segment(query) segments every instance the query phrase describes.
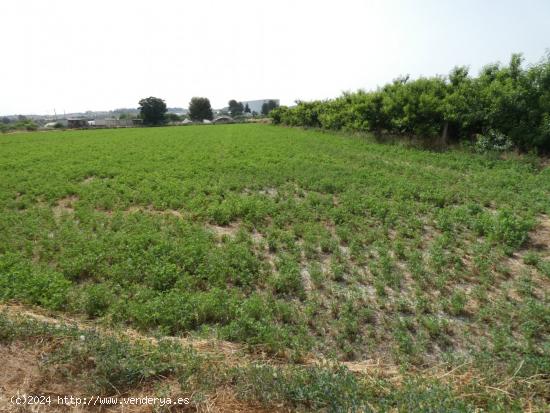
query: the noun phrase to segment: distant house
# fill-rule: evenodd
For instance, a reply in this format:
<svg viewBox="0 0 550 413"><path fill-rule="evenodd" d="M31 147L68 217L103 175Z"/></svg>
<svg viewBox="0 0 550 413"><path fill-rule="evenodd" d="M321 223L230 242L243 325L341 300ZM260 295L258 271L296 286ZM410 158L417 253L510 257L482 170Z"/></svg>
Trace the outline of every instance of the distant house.
<svg viewBox="0 0 550 413"><path fill-rule="evenodd" d="M56 126L57 125L61 123L57 122L49 122L44 125L45 128L55 128Z"/></svg>
<svg viewBox="0 0 550 413"><path fill-rule="evenodd" d="M71 118L67 119L67 127L70 128L84 128L88 127L88 120L84 118Z"/></svg>
<svg viewBox="0 0 550 413"><path fill-rule="evenodd" d="M138 126L142 125L142 119L97 119L88 122L88 125L94 127L112 128L123 127L127 127Z"/></svg>
<svg viewBox="0 0 550 413"><path fill-rule="evenodd" d="M234 123L234 119L229 116L223 115L224 116L219 116L215 118L214 118L212 122L215 124L227 124Z"/></svg>

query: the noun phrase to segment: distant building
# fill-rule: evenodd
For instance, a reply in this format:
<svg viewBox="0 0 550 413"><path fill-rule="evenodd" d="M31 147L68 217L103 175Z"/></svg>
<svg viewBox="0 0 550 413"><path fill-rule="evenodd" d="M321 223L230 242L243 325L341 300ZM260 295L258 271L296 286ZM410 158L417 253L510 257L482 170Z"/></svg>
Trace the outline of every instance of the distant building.
<svg viewBox="0 0 550 413"><path fill-rule="evenodd" d="M63 128L67 128L68 124L68 121L65 119L58 119L60 120L56 120L50 121L44 124L44 127L47 128L56 128L58 127Z"/></svg>
<svg viewBox="0 0 550 413"><path fill-rule="evenodd" d="M67 127L70 128L84 128L88 127L88 120L84 118L71 118L67 119Z"/></svg>
<svg viewBox="0 0 550 413"><path fill-rule="evenodd" d="M234 123L234 119L229 116L219 116L215 118L214 117L213 122L215 124L225 124Z"/></svg>
<svg viewBox="0 0 550 413"><path fill-rule="evenodd" d="M142 125L142 119L96 119L88 122L88 126L95 127L111 128L139 126Z"/></svg>
<svg viewBox="0 0 550 413"><path fill-rule="evenodd" d="M246 107L247 103L251 112L256 112L257 114L261 114L262 110L262 106L264 103L268 103L270 101L276 101L278 107L280 103L279 99L262 99L260 100L242 101L243 106Z"/></svg>

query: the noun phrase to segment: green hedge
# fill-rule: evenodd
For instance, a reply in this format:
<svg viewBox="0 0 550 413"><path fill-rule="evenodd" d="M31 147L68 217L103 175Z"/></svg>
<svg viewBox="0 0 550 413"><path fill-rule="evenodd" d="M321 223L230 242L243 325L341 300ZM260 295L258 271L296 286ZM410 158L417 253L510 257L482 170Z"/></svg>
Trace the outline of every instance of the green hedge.
<svg viewBox="0 0 550 413"><path fill-rule="evenodd" d="M495 134L506 137L516 147L524 151L535 150L541 152L550 152L550 53L538 63L527 67L522 66L522 55L512 55L509 65L492 64L485 66L477 77L470 76L467 67L455 67L449 75L411 80L407 77L399 78L375 91L346 93L335 99L322 101L300 102L294 107L281 107L274 110L270 114L275 124L320 128L332 130L358 131L413 136L429 141L443 138L453 141L467 140L471 141Z"/></svg>

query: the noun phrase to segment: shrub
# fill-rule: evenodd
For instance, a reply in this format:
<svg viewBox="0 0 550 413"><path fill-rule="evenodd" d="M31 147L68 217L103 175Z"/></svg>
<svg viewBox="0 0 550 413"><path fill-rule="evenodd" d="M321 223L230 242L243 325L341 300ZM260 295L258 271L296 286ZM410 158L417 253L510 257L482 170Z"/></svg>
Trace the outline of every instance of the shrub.
<svg viewBox="0 0 550 413"><path fill-rule="evenodd" d="M279 272L270 279L270 283L277 294L301 297L304 297L304 289L299 266L293 261L287 257L278 264Z"/></svg>
<svg viewBox="0 0 550 413"><path fill-rule="evenodd" d="M492 235L497 240L504 243L508 248L508 252L520 247L526 240L529 232L533 226L533 222L528 219L522 219L511 212L507 210L502 210L498 215L494 224Z"/></svg>
<svg viewBox="0 0 550 413"><path fill-rule="evenodd" d="M495 152L503 152L508 150L512 148L513 144L509 138L503 134L497 131L493 130L489 130L486 134L478 134L476 137L475 150L481 153L494 151Z"/></svg>
<svg viewBox="0 0 550 413"><path fill-rule="evenodd" d="M112 288L105 284L93 284L86 287L83 292L83 311L90 317L98 317L104 315L111 304L113 300Z"/></svg>

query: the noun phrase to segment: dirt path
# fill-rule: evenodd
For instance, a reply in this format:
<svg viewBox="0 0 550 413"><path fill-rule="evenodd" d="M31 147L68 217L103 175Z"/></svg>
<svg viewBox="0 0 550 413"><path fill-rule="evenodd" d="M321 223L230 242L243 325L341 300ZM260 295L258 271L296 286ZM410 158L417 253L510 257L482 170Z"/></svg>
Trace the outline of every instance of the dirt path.
<svg viewBox="0 0 550 413"><path fill-rule="evenodd" d="M58 404L57 400L67 396L82 397L90 397L90 392L80 383L67 380L41 367L41 360L44 355L40 349L31 349L23 348L19 343L6 346L0 345L0 365L2 369L0 376L0 413L25 413L29 412L45 413L62 412L81 413L85 412L134 413L156 412L153 406L149 405L80 406L70 406ZM268 410L258 405L237 400L234 394L228 389L221 389L209 396L198 405L176 406L164 411L177 412L209 412L224 413L241 412L264 413L276 411L272 409ZM26 406L18 405L11 402L11 397L24 395L39 395L51 398L51 405ZM166 381L162 383L171 390L163 397L170 397L175 400L179 397L189 397L182 393L177 382ZM154 397L157 393L154 387L139 387L133 390L129 396L138 398L147 397Z"/></svg>
<svg viewBox="0 0 550 413"><path fill-rule="evenodd" d="M155 411L152 406L122 406L96 407L40 406L17 406L10 402L11 397L17 395L48 395L55 399L68 395L83 396L89 392L79 383L66 380L44 368L42 362L55 344L45 344L30 348L22 343L15 342L9 345L0 345L0 364L2 372L0 376L0 413L46 412L82 412L89 411L112 412L150 412ZM146 341L154 344L159 343L157 339L130 329L115 331L96 325L92 321L57 314L53 315L39 308L32 308L16 303L0 304L0 313L6 314L10 318L25 318L52 325L60 325L73 326L81 330L95 330L101 334L128 338L132 340ZM258 405L238 400L230 389L218 389L215 393L210 395L198 405L181 407L173 407L168 411L228 412L259 412L278 411L271 409L267 410ZM225 341L217 340L191 339L179 337L166 337L166 339L176 341L185 347L189 346L202 354L221 357L227 365L245 364L251 360L240 345ZM135 388L130 396L135 397L151 396L157 394L154 388ZM176 397L182 397L178 383L171 383L166 380L162 383L170 388L170 394Z"/></svg>
<svg viewBox="0 0 550 413"><path fill-rule="evenodd" d="M59 315L52 316L40 308L32 308L19 304L12 303L8 304L0 304L0 311L11 317L26 317L46 324L74 326L82 330L95 330L104 335L117 335L134 340L143 340L154 344L158 344L158 339L128 328L123 330L114 331L95 324L91 321ZM191 347L201 354L218 356L222 357L227 365L244 365L256 361L271 364L285 364L283 360L272 359L260 354L250 354L243 345L227 341L212 339L202 339L167 336L162 339L174 341L185 347ZM397 373L397 367L377 359L366 359L368 360L342 362L350 371L358 373L380 373L384 371L390 373ZM302 363L296 364L311 365L324 363L324 360L310 356Z"/></svg>

